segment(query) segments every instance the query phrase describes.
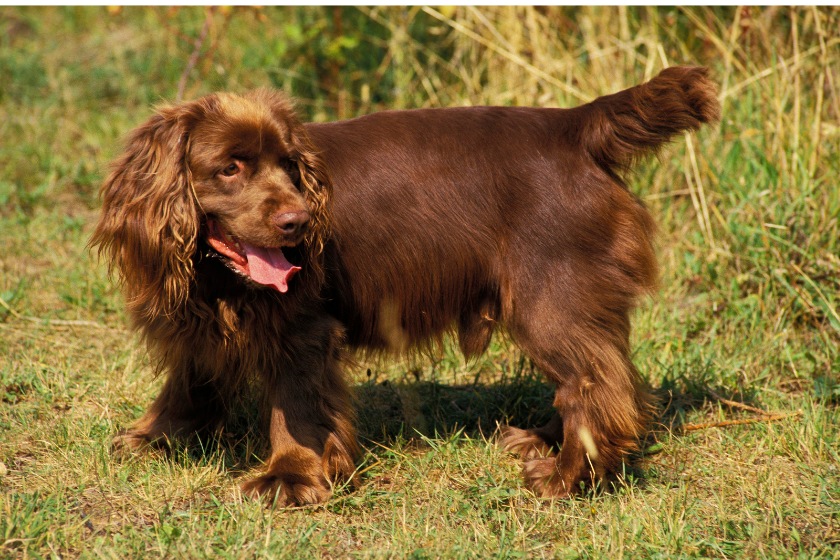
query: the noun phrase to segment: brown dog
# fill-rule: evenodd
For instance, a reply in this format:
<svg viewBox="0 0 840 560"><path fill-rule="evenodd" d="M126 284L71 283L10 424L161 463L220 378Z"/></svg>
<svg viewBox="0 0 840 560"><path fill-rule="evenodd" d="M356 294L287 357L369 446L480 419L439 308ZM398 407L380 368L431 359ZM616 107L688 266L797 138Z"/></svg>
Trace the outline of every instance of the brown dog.
<svg viewBox="0 0 840 560"><path fill-rule="evenodd" d="M115 440L129 449L215 429L223 421L241 388L253 380L261 384L270 428L271 453L263 474L243 484L244 492L276 497L281 504L315 503L328 499L333 481L352 477L358 451L342 366L346 346L402 351L454 331L466 357L484 352L495 328L503 328L556 386L556 417L541 429L506 429L502 445L523 457L525 478L539 496L566 496L588 480L614 471L645 430L649 398L629 357L629 313L637 296L654 288L657 268L651 243L654 224L641 203L629 193L617 172L680 132L718 119L719 107L705 68L668 68L649 82L572 109L481 107L382 112L342 122L302 125L281 93L263 90L246 95L218 94L163 109L133 132L126 150L102 188L103 211L92 241L119 271L131 317L167 378L162 391L141 420Z"/></svg>

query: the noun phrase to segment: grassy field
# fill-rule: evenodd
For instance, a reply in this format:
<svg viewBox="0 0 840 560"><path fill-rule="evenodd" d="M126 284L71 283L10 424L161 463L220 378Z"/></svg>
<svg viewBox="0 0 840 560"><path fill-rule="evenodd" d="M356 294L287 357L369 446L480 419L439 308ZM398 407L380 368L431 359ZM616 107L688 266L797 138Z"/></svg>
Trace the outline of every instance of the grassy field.
<svg viewBox="0 0 840 560"><path fill-rule="evenodd" d="M0 558L840 558L840 62L840 11L836 8L320 8L0 8ZM85 247L98 215L98 186L125 133L148 117L154 104L222 89L240 91L269 84L291 92L306 120L332 120L384 109L478 104L572 106L642 81L673 64L707 65L719 84L724 117L720 124L667 147L628 178L631 188L647 202L660 227L661 291L641 304L634 321L635 361L662 401L660 413L642 452L615 484L573 500L539 501L521 484L518 462L496 447L497 423L536 424L550 414L550 390L515 347L498 337L486 356L467 364L450 346L415 361L367 363L349 374L358 405L360 440L365 449L360 488L338 488L332 501L317 507L277 511L241 498L236 483L259 468L247 412L217 440L164 457L144 456L120 460L110 455L110 437L140 415L160 387L143 349L127 327L120 293Z"/></svg>

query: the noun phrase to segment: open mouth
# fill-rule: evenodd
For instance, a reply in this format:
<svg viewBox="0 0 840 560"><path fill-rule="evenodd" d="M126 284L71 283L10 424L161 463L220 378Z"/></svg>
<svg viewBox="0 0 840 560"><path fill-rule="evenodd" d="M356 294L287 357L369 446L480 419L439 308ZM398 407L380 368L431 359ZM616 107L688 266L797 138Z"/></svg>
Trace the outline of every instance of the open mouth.
<svg viewBox="0 0 840 560"><path fill-rule="evenodd" d="M208 219L206 225L206 238L213 250L227 259L229 265L238 272L259 284L272 287L282 293L287 292L289 288L288 284L294 274L302 269L298 266L292 265L286 258L281 248L270 248L255 246L240 240L226 232L214 219Z"/></svg>

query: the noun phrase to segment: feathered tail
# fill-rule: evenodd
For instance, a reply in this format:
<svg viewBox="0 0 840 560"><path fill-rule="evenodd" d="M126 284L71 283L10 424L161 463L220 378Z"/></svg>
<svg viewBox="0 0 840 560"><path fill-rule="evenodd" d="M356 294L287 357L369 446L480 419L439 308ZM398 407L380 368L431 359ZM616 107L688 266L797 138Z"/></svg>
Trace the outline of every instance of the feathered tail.
<svg viewBox="0 0 840 560"><path fill-rule="evenodd" d="M708 69L700 67L672 67L664 70L648 82L611 95L600 97L578 109L585 112L584 126L580 128L579 142L601 166L611 170L626 168L636 159L656 150L675 135L686 130L697 130L703 124L720 120L720 110L716 87L707 77Z"/></svg>

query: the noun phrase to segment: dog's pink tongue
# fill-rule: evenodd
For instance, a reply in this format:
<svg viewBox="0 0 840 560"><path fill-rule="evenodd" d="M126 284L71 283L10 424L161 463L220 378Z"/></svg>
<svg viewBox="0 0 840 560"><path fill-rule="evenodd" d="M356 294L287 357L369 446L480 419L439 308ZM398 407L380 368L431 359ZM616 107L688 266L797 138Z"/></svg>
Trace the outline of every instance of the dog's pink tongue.
<svg viewBox="0 0 840 560"><path fill-rule="evenodd" d="M288 283L292 276L302 268L292 265L285 257L281 249L269 249L250 245L246 243L241 243L245 250L248 263L248 269L251 279L261 284L275 287L279 292L284 293L288 291Z"/></svg>

